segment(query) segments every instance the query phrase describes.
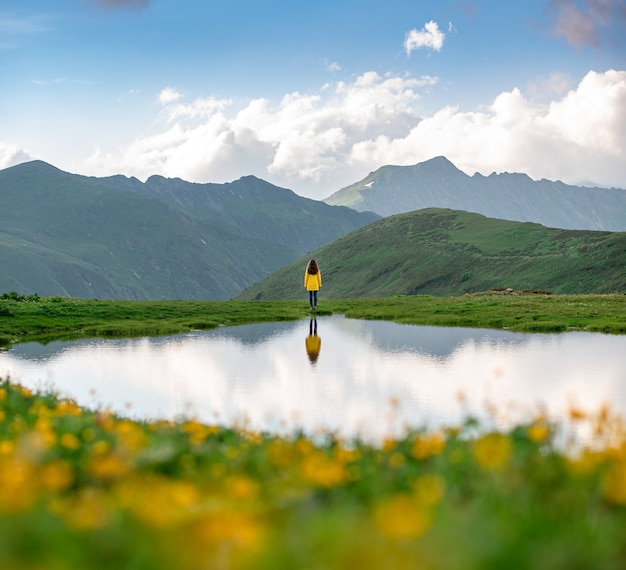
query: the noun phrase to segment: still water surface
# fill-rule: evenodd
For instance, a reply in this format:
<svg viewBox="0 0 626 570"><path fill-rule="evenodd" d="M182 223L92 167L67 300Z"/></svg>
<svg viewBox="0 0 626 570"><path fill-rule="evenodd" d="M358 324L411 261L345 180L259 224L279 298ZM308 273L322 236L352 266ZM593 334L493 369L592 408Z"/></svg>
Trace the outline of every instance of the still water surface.
<svg viewBox="0 0 626 570"><path fill-rule="evenodd" d="M33 388L52 388L88 407L105 407L134 418L175 418L182 415L230 425L246 420L252 428L283 432L295 429L333 431L349 437L379 438L386 434L399 434L406 426L430 428L459 423L470 413L485 418L488 402L513 419L525 417L543 407L554 417L564 417L571 403L591 411L606 403L623 414L626 410L626 335L614 336L591 333L527 334L489 330L401 325L389 322L354 320L336 316L317 318L317 336L309 321L245 325L167 337L115 340L93 340L18 345L0 355L0 374Z"/></svg>

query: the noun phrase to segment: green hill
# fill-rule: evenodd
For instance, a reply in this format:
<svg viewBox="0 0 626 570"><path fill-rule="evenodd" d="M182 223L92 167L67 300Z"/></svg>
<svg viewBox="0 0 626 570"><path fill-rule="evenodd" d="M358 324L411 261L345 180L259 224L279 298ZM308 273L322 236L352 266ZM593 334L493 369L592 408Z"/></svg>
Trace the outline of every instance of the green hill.
<svg viewBox="0 0 626 570"><path fill-rule="evenodd" d="M536 224L499 220L461 211L441 209L426 209L385 218L348 234L285 267L239 294L236 299L285 299L304 298L303 279L304 269L309 257L315 257L321 265L323 279L322 298L381 297L395 295L427 294L445 296L503 288L550 291L561 294L626 292L626 233L553 229Z"/></svg>
<svg viewBox="0 0 626 570"><path fill-rule="evenodd" d="M66 173L39 160L0 170L0 290L31 294L126 299L226 299L305 253L377 218L374 214L362 214L345 207L335 207L298 197L292 192L251 177L226 185L197 185L155 177L152 185L124 177L92 178ZM269 204L275 204L274 215Z"/></svg>

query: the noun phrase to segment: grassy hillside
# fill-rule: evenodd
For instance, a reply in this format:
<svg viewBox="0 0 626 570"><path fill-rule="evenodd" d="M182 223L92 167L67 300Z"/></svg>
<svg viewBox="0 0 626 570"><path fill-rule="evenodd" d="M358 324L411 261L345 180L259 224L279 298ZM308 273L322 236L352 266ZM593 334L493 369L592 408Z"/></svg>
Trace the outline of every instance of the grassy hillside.
<svg viewBox="0 0 626 570"><path fill-rule="evenodd" d="M545 290L563 294L620 292L626 290L626 233L601 232L551 229L535 224L490 219L478 214L442 209L426 209L383 219L353 232L303 257L241 293L237 299L292 299L304 296L303 281L304 268L309 257L315 257L320 262L323 278L322 297L335 298L370 297L422 294L445 296L503 288Z"/></svg>
<svg viewBox="0 0 626 570"><path fill-rule="evenodd" d="M3 269L0 275L0 290L66 296L138 299L147 298L227 298L259 276L278 268L298 253L292 249L239 235L226 226L204 223L183 214L159 200L107 187L94 181L87 182L43 163L37 163L25 168L8 169L3 172L0 194L0 259Z"/></svg>
<svg viewBox="0 0 626 570"><path fill-rule="evenodd" d="M0 171L0 291L16 291L23 294L37 293L47 296L94 297L112 299L226 299L308 251L376 218L373 214L362 214L344 207L339 208L298 197L289 190L280 189L257 179L226 185L198 185L155 177L149 187L135 179L116 177L100 179L68 174L39 160Z"/></svg>

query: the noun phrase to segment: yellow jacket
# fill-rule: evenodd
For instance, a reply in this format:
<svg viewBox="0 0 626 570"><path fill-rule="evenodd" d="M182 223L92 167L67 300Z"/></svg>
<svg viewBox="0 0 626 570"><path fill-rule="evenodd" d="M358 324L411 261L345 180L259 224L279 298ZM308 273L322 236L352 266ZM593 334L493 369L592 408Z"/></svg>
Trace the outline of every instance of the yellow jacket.
<svg viewBox="0 0 626 570"><path fill-rule="evenodd" d="M315 274L310 274L305 269L304 282L304 287L309 291L316 291L320 289L322 285L321 271L318 268L318 272Z"/></svg>

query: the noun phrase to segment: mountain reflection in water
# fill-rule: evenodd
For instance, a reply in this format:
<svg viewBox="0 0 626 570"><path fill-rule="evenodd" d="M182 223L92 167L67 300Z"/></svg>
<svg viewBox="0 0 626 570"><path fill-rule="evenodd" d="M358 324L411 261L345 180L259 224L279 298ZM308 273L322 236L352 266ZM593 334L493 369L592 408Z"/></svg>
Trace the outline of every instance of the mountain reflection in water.
<svg viewBox="0 0 626 570"><path fill-rule="evenodd" d="M487 401L513 418L527 417L541 406L556 417L564 416L572 403L592 411L607 403L623 414L626 408L626 337L589 333L525 334L491 330L416 326L380 321L355 320L334 316L291 322L253 324L167 337L114 340L91 340L19 345L0 355L0 374L32 388L51 387L89 407L108 407L121 414L139 418L194 416L203 421L230 424L246 421L253 429L287 432L295 429L333 431L349 437L379 438L387 434L398 434L405 426L429 428L461 422L469 413L485 418Z"/></svg>

